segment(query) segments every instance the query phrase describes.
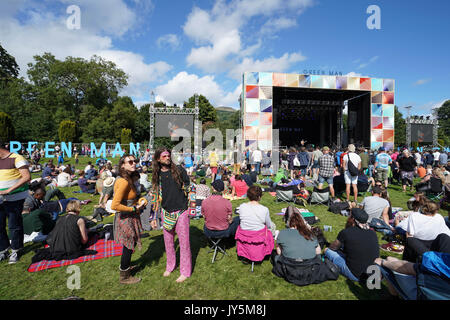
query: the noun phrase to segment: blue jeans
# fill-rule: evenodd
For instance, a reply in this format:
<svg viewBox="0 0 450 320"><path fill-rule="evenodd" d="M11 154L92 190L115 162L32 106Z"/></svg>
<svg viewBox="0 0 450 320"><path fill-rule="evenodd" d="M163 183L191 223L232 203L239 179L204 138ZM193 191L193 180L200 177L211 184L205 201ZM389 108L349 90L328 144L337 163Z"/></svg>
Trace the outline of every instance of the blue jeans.
<svg viewBox="0 0 450 320"><path fill-rule="evenodd" d="M7 231L6 230L6 220L8 217L8 228L11 239L11 249L17 250L23 248L24 233L23 226L22 212L23 208L24 200L20 200L16 201L6 201L0 204L0 251L4 251L6 249L10 247L10 243Z"/></svg>
<svg viewBox="0 0 450 320"><path fill-rule="evenodd" d="M386 224L386 223L384 220L376 218L373 218L369 224L369 226L373 228L377 231L381 232L387 235L393 234L393 232L390 226L391 225Z"/></svg>
<svg viewBox="0 0 450 320"><path fill-rule="evenodd" d="M260 174L261 162L256 162L255 165L255 171L259 174Z"/></svg>
<svg viewBox="0 0 450 320"><path fill-rule="evenodd" d="M354 276L346 264L345 257L345 255L339 251L334 251L328 248L325 252L325 256L332 262L336 265L337 265L339 269L341 274L348 278L350 280L354 281L358 281L359 279Z"/></svg>
<svg viewBox="0 0 450 320"><path fill-rule="evenodd" d="M450 218L449 217L445 217L444 219L446 224L449 229L450 229Z"/></svg>

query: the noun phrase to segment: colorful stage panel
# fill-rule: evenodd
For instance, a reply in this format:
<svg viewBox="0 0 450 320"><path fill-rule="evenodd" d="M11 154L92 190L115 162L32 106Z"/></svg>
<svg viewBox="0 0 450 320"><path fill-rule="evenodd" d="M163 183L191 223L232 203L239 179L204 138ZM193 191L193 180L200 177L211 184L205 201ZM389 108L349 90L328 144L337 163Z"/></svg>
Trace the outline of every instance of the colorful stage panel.
<svg viewBox="0 0 450 320"><path fill-rule="evenodd" d="M323 88L330 89L336 89L336 77L334 76L324 76L323 79Z"/></svg>
<svg viewBox="0 0 450 320"><path fill-rule="evenodd" d="M383 129L383 122L382 117L376 117L372 116L371 121L371 129Z"/></svg>
<svg viewBox="0 0 450 320"><path fill-rule="evenodd" d="M246 73L246 84L249 85L258 85L259 81L259 73L257 72L250 72Z"/></svg>
<svg viewBox="0 0 450 320"><path fill-rule="evenodd" d="M371 141L382 142L383 142L383 130L371 130L371 137L372 135Z"/></svg>
<svg viewBox="0 0 450 320"><path fill-rule="evenodd" d="M286 85L286 74L278 73L273 73L273 86L281 87L285 87Z"/></svg>
<svg viewBox="0 0 450 320"><path fill-rule="evenodd" d="M289 87L298 87L299 85L299 76L296 74L287 74L286 77L286 86Z"/></svg>
<svg viewBox="0 0 450 320"><path fill-rule="evenodd" d="M383 129L394 129L394 118L392 117L383 117Z"/></svg>
<svg viewBox="0 0 450 320"><path fill-rule="evenodd" d="M382 144L384 143L380 142L372 141L371 144L371 149L373 150L377 150L384 145Z"/></svg>
<svg viewBox="0 0 450 320"><path fill-rule="evenodd" d="M270 112L264 112L260 113L260 118L259 122L261 126L272 126L272 113Z"/></svg>
<svg viewBox="0 0 450 320"><path fill-rule="evenodd" d="M392 92L383 92L383 104L394 104L394 93Z"/></svg>
<svg viewBox="0 0 450 320"><path fill-rule="evenodd" d="M369 78L360 78L360 89L362 90L371 91L371 79Z"/></svg>
<svg viewBox="0 0 450 320"><path fill-rule="evenodd" d="M347 89L350 90L359 90L360 88L360 78L354 77L349 77L347 81Z"/></svg>
<svg viewBox="0 0 450 320"><path fill-rule="evenodd" d="M312 77L311 75L311 88L323 88L323 77L321 76L317 76L313 75Z"/></svg>
<svg viewBox="0 0 450 320"><path fill-rule="evenodd" d="M394 86L394 80L390 79L384 79L383 82L383 91L386 91L393 92L395 87Z"/></svg>
<svg viewBox="0 0 450 320"><path fill-rule="evenodd" d="M260 103L260 111L264 113L272 113L272 104L273 104L272 100L262 100L261 98Z"/></svg>
<svg viewBox="0 0 450 320"><path fill-rule="evenodd" d="M246 114L245 121L244 125L247 126L259 126L260 115L259 113L249 112Z"/></svg>
<svg viewBox="0 0 450 320"><path fill-rule="evenodd" d="M245 112L260 112L260 100L258 99L246 99L246 107Z"/></svg>
<svg viewBox="0 0 450 320"><path fill-rule="evenodd" d="M342 90L346 90L347 88L347 77L338 77L340 76L336 77L336 89Z"/></svg>
<svg viewBox="0 0 450 320"><path fill-rule="evenodd" d="M372 100L371 102L377 104L382 104L383 100L382 92L380 92L376 91L376 92L373 91L371 92Z"/></svg>
<svg viewBox="0 0 450 320"><path fill-rule="evenodd" d="M372 104L372 116L377 116L381 117L383 114L383 105L381 104Z"/></svg>
<svg viewBox="0 0 450 320"><path fill-rule="evenodd" d="M273 94L272 89L273 87L264 86L260 86L259 89L259 98L262 99L271 99L273 98Z"/></svg>
<svg viewBox="0 0 450 320"><path fill-rule="evenodd" d="M259 86L249 85L247 85L246 88L246 98L259 98Z"/></svg>
<svg viewBox="0 0 450 320"><path fill-rule="evenodd" d="M395 113L395 108L393 104L383 104L383 116L386 117L394 117Z"/></svg>
<svg viewBox="0 0 450 320"><path fill-rule="evenodd" d="M311 86L311 76L309 75L299 75L299 87L310 88Z"/></svg>
<svg viewBox="0 0 450 320"><path fill-rule="evenodd" d="M244 139L247 140L257 140L258 135L257 132L258 128L256 127L251 127L247 126L246 128L245 126L245 132Z"/></svg>
<svg viewBox="0 0 450 320"><path fill-rule="evenodd" d="M383 147L384 147L386 151L393 150L394 148L394 143L392 142L385 142L383 143Z"/></svg>
<svg viewBox="0 0 450 320"><path fill-rule="evenodd" d="M271 141L272 137L272 126L261 126L259 127L258 136L258 140L267 141Z"/></svg>
<svg viewBox="0 0 450 320"><path fill-rule="evenodd" d="M394 130L383 130L383 142L392 142L393 144L394 140Z"/></svg>
<svg viewBox="0 0 450 320"><path fill-rule="evenodd" d="M371 86L371 90L374 91L383 91L383 81L382 79L378 79L372 78L371 81L372 85Z"/></svg>
<svg viewBox="0 0 450 320"><path fill-rule="evenodd" d="M259 140L257 144L259 150L268 151L272 149L272 140Z"/></svg>
<svg viewBox="0 0 450 320"><path fill-rule="evenodd" d="M273 85L273 74L268 72L260 72L259 75L259 85L262 86L268 86L272 87Z"/></svg>

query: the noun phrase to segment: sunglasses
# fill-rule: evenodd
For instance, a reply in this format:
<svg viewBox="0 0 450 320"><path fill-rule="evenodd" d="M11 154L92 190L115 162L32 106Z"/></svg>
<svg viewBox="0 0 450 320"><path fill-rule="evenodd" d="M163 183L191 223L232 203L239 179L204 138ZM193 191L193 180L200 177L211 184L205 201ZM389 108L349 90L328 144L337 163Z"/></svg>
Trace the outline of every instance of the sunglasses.
<svg viewBox="0 0 450 320"><path fill-rule="evenodd" d="M139 162L139 160L130 160L126 162L130 165L133 165L133 163L138 164Z"/></svg>

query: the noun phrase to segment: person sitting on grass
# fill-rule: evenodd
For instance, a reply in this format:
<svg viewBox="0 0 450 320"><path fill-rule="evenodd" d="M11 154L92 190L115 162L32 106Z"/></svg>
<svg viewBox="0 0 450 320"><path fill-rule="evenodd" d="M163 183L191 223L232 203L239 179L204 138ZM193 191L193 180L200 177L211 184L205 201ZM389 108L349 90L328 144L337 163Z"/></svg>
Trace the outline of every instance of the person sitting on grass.
<svg viewBox="0 0 450 320"><path fill-rule="evenodd" d="M368 215L368 222L371 227L378 231L382 231L386 234L389 234L393 232L393 227L389 223L390 218L389 215L389 210L390 206L389 202L381 197L383 190L381 187L375 186L372 190L372 196L365 197L360 206Z"/></svg>
<svg viewBox="0 0 450 320"><path fill-rule="evenodd" d="M207 237L214 238L227 238L235 235L237 227L239 226L240 221L239 217L232 218L232 205L230 201L222 197L222 193L224 190L224 184L221 180L217 180L212 183L213 194L203 201L201 208L201 213L205 219L204 232Z"/></svg>
<svg viewBox="0 0 450 320"><path fill-rule="evenodd" d="M325 249L325 256L333 262L340 269L340 273L352 281L358 281L367 272L367 268L374 263L375 258L379 257L379 247L378 238L375 232L369 228L368 221L369 216L365 211L359 208L353 208L350 212L345 229L339 232L337 238L329 247Z"/></svg>
<svg viewBox="0 0 450 320"><path fill-rule="evenodd" d="M81 171L79 175L79 179L77 181L79 186L82 193L88 193L92 194L95 193L96 181L94 180L90 180L85 177L86 175L84 171Z"/></svg>
<svg viewBox="0 0 450 320"><path fill-rule="evenodd" d="M58 174L57 178L57 182L56 186L59 187L63 188L66 187L71 187L77 185L77 181L75 180L74 182L72 179L72 173L71 168L70 166L66 166L62 172Z"/></svg>
<svg viewBox="0 0 450 320"><path fill-rule="evenodd" d="M209 186L207 185L206 184L206 179L201 177L200 182L197 186L196 184L196 194L197 206L201 206L203 201L204 200L211 196L211 191Z"/></svg>
<svg viewBox="0 0 450 320"><path fill-rule="evenodd" d="M432 243L441 233L450 236L450 230L447 226L443 217L438 213L439 209L439 205L431 201L428 201L423 207L421 212L412 212L409 216L406 231L406 242L403 259L412 262L416 262L424 252L429 251Z"/></svg>
<svg viewBox="0 0 450 320"><path fill-rule="evenodd" d="M79 200L71 200L67 205L68 214L58 220L54 228L48 236L46 241L49 247L38 251L32 259L32 263L33 263L43 260L68 260L75 259L81 256L86 255L96 254L96 251L88 250L84 250L84 246L88 241L88 230L87 230L84 218L79 216L81 209L81 205Z"/></svg>
<svg viewBox="0 0 450 320"><path fill-rule="evenodd" d="M244 182L242 178L240 175L236 175L234 180L231 185L232 185L232 198L238 197L237 198L245 197L249 188L245 181Z"/></svg>

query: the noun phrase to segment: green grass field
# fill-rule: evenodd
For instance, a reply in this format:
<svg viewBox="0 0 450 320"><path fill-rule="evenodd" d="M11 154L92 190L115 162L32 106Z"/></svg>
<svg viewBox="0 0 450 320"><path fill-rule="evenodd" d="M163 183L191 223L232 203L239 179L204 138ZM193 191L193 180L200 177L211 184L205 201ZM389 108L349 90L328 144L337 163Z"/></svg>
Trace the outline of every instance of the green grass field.
<svg viewBox="0 0 450 320"><path fill-rule="evenodd" d="M213 264L211 263L212 253L208 254L209 248L203 232L203 219L191 220L190 229L190 237L193 266L192 277L180 284L175 282L179 274L179 266L168 279L161 276L165 270L165 255L162 231L150 231L150 237L142 239L143 247L132 255L132 263L142 266L136 275L143 280L135 285L120 285L118 268L120 261L120 256L77 264L81 271L81 288L77 290L68 290L67 281L70 276L65 267L32 273L27 272L35 249L40 248L40 244L26 243L18 263L11 265L4 261L0 262L0 300L27 300L60 299L73 295L86 299L127 300L137 299L142 300L164 299L169 300L236 300L287 300L376 300L391 299L387 289L383 283L380 290L370 290L341 276L335 281L328 281L318 285L299 287L289 283L271 273L271 265L268 260L257 266L252 274L250 265L245 265L238 260L235 246L227 249L228 256L221 257ZM331 232L325 232L326 239L330 242L335 240L339 231L343 229L346 221L345 217L328 212L326 206L314 206L311 210L320 220L319 226L329 225L333 227ZM284 227L281 216L276 215L287 204L275 202L275 198L265 193L260 203L270 208L271 217L281 231ZM93 214L93 206L98 203L99 196L73 193L78 187L60 189L69 197L74 196L81 200L92 199L91 203L83 207L82 216L88 216ZM406 201L413 193L401 193L401 186L393 185L388 188L393 206L406 208ZM84 168L89 158L81 157L77 168ZM233 201L233 209L246 200ZM113 217L108 217L101 223L112 223ZM386 257L387 253L380 250L381 257ZM380 244L385 243L378 233ZM114 164L118 162L118 158L111 159ZM400 258L402 256L391 254Z"/></svg>

